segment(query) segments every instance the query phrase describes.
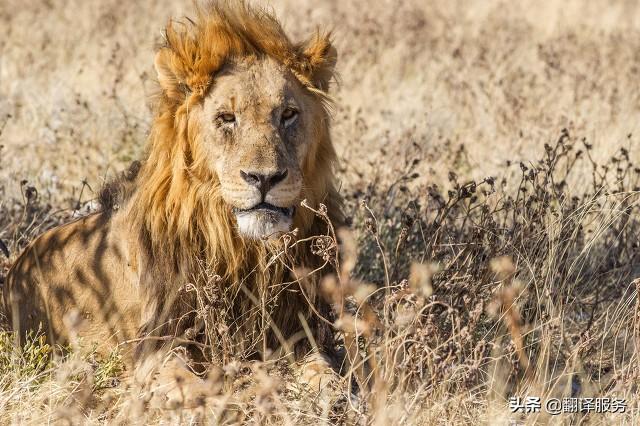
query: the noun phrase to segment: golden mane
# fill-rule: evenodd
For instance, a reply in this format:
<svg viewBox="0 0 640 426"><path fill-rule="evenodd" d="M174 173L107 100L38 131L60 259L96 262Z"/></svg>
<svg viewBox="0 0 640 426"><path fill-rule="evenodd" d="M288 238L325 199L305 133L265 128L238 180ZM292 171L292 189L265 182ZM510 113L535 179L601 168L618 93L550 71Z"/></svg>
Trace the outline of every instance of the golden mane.
<svg viewBox="0 0 640 426"><path fill-rule="evenodd" d="M335 187L333 170L336 160L336 154L329 135L329 113L326 93L336 57L327 35L318 34L306 43L294 44L288 39L277 20L265 10L248 7L243 1L211 3L197 11L197 20L180 23L170 22L166 30L164 44L160 46L156 60L160 90L155 107L155 116L148 142L146 158L137 179L137 188L129 205L135 229L146 244L152 269L161 270L153 280L166 281L148 283L149 299L155 302L178 290L169 288L178 276L189 280L202 271L203 265L215 272L228 287L236 286L235 295L242 295L241 285L251 288L256 296L270 298L275 295L291 299L275 310L273 320L279 328L299 326L298 311L311 312L308 299L314 294L276 290L272 285L295 281L290 272L295 267L316 269L325 263L322 258L311 253L311 242L296 245L285 253L283 239L275 241L249 241L238 236L230 209L222 199L219 180L204 164L205 159L199 147L199 130L197 121L190 116L190 110L203 100L220 69L235 58L268 56L285 65L322 106L314 132L316 142L303 167L304 196L310 206L326 205L331 222L337 227L342 223L341 202ZM308 209L299 207L294 222L298 238L327 234L328 225ZM244 297L241 309L250 310L254 302ZM311 285L317 285L317 278L312 278ZM280 259L272 262L277 253Z"/></svg>

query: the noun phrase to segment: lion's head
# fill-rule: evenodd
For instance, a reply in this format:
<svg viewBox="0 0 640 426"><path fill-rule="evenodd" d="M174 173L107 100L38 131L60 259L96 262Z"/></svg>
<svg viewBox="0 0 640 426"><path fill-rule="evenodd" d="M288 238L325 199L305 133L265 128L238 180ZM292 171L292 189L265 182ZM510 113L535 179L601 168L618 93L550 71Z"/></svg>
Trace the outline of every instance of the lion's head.
<svg viewBox="0 0 640 426"><path fill-rule="evenodd" d="M327 35L318 32L305 42L295 43L290 41L275 18L266 12L238 2L215 2L199 10L197 19L181 23L170 22L155 60L160 91L145 164L141 172L141 186L137 196L137 210L151 241L163 251L193 253L195 249L207 257L239 264L247 248L264 238L274 240L280 235L295 228L304 236L311 232L315 221L313 212L299 207L301 200L306 199L311 206L326 203L334 215L339 215L339 200L334 185L333 168L336 156L329 135L328 89L336 61L336 53Z"/></svg>

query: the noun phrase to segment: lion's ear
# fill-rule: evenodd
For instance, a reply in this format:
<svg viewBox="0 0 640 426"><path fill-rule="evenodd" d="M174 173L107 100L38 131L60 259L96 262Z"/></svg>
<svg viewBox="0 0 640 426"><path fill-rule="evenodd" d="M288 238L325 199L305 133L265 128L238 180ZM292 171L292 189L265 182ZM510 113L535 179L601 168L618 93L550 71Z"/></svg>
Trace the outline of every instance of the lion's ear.
<svg viewBox="0 0 640 426"><path fill-rule="evenodd" d="M306 42L301 45L301 53L307 63L310 74L309 77L314 86L324 91L328 90L331 80L334 75L335 66L337 61L337 52L330 39L330 33L322 34L318 32Z"/></svg>
<svg viewBox="0 0 640 426"><path fill-rule="evenodd" d="M165 96L170 99L178 101L184 99L189 90L189 88L185 81L184 73L181 70L181 64L179 58L168 48L161 48L157 53L155 57L154 63L157 74L158 81Z"/></svg>

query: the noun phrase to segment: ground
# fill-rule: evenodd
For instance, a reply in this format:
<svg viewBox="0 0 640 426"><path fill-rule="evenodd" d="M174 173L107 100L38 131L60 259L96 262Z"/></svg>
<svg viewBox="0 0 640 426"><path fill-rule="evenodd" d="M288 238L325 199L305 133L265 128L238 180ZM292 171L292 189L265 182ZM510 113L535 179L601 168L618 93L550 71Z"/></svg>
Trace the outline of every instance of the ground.
<svg viewBox="0 0 640 426"><path fill-rule="evenodd" d="M210 378L211 393L196 411L154 402L122 384L118 354L103 359L71 352L65 359L49 359L47 343L37 338L22 351L13 351L10 334L0 334L0 423L59 421L81 422L183 422L197 415L209 422L314 423L321 421L420 424L545 422L638 423L640 308L635 280L638 275L638 124L640 120L640 7L632 1L549 1L529 3L489 0L481 2L411 0L394 2L282 0L271 4L295 39L303 37L318 27L332 29L339 56L339 79L334 91L333 137L341 159L339 177L351 223L340 284L353 290L348 302L350 312L337 320L347 339L355 333L372 379L343 405L328 411L286 384L290 382L279 366L233 360ZM0 4L0 236L10 255L0 254L0 278L23 246L43 230L97 207L94 201L103 182L140 156L150 121L149 98L153 93L153 49L168 18L192 13L192 2L154 1L3 0ZM549 399L590 398L626 399L626 413L581 412L550 416L544 408ZM509 398L541 397L540 413L511 412ZM341 387L346 396L351 389L346 377Z"/></svg>

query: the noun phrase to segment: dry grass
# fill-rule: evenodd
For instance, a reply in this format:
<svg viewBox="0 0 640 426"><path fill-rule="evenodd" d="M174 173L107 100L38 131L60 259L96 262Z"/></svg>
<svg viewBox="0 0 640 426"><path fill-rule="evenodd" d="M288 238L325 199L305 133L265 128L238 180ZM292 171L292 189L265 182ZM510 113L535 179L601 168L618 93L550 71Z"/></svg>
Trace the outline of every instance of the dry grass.
<svg viewBox="0 0 640 426"><path fill-rule="evenodd" d="M317 423L321 421L386 424L518 423L638 423L640 304L638 297L639 221L637 124L640 120L640 92L636 87L640 70L640 8L631 1L548 1L544 3L419 1L396 3L282 1L273 5L289 31L301 38L317 25L335 27L341 79L336 95L334 138L342 158L340 176L353 231L343 236L340 276L323 287L340 312L337 324L353 367L345 373L341 391L349 395L354 380L363 385L357 395L330 411L293 386L286 364L232 359L209 378L209 393L203 406L194 410L163 404L160 397L124 385L118 354L101 359L71 351L65 359L48 358L49 348L37 337L22 351L13 350L10 334L0 334L0 423L59 421L95 423L181 423L198 419L211 423ZM140 155L150 120L147 98L152 86L152 46L167 18L188 13L191 5L165 1L146 2L32 1L3 0L0 7L0 238L11 252L9 261L0 254L4 271L23 246L42 230L96 207L93 202L103 181ZM626 414L521 415L508 412L509 396L627 398Z"/></svg>

